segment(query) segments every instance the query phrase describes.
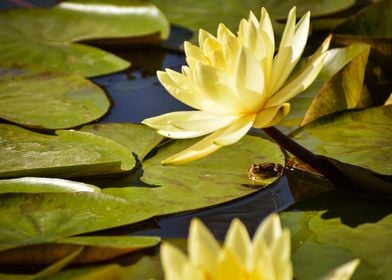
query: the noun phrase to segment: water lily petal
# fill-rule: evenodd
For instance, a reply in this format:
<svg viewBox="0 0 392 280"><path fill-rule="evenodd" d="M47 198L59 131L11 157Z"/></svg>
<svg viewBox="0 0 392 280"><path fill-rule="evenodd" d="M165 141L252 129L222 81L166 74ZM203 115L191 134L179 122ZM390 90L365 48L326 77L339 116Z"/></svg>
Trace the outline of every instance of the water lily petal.
<svg viewBox="0 0 392 280"><path fill-rule="evenodd" d="M174 246L169 243L163 242L161 246L160 252L162 265L164 270L165 279L182 280L183 274L183 267L187 266L188 260L185 254L180 250Z"/></svg>
<svg viewBox="0 0 392 280"><path fill-rule="evenodd" d="M238 118L237 116L229 115L222 115L218 116L204 111L179 111L161 115L156 117L145 119L142 123L159 130L157 131L168 137L181 139L183 138L181 132L184 132L184 136L190 133L195 133L195 137L208 134L223 127L227 126ZM165 135L170 134L172 135Z"/></svg>
<svg viewBox="0 0 392 280"><path fill-rule="evenodd" d="M293 63L295 60L295 64L296 64L302 55L303 52L306 44L309 32L310 24L310 13L308 10L308 12L304 14L298 23L297 22L295 33L292 41L293 51Z"/></svg>
<svg viewBox="0 0 392 280"><path fill-rule="evenodd" d="M264 75L263 70L260 65L258 61L255 57L250 51L245 48L241 48L237 61L236 66L236 84L238 89L244 89L258 93L258 97L263 92L264 88ZM247 95L242 98L247 98ZM253 95L253 99L255 98Z"/></svg>
<svg viewBox="0 0 392 280"><path fill-rule="evenodd" d="M200 48L203 48L205 39L210 38L216 38L213 35L206 31L202 29L199 29L199 34L198 39Z"/></svg>
<svg viewBox="0 0 392 280"><path fill-rule="evenodd" d="M220 43L217 39L213 38L206 38L204 41L203 45L203 49L204 53L208 60L210 65L217 68L221 69L225 69L226 65L223 53L221 44Z"/></svg>
<svg viewBox="0 0 392 280"><path fill-rule="evenodd" d="M243 223L238 219L234 219L231 224L227 233L224 244L224 248L230 249L234 254L243 267L246 265L250 253L251 247L251 241L247 230Z"/></svg>
<svg viewBox="0 0 392 280"><path fill-rule="evenodd" d="M293 68L291 64L293 56L293 52L292 42L294 37L295 31L296 10L294 6L290 11L288 17L286 25L280 43L279 50L274 60L272 68L272 72L270 81L268 91L271 94L279 89L287 78Z"/></svg>
<svg viewBox="0 0 392 280"><path fill-rule="evenodd" d="M217 280L234 280L243 279L244 274L246 274L244 266L240 262L234 251L227 248L224 248L220 253L217 258L218 258L217 270L215 274L212 279ZM206 279L211 279L210 277Z"/></svg>
<svg viewBox="0 0 392 280"><path fill-rule="evenodd" d="M273 95L268 101L266 105L267 107L272 106L277 106L277 105L287 101L295 96L304 90L312 83L319 73L323 65L325 58L327 55L326 49L327 51L332 36L328 36L319 48L313 55L310 59L299 72L296 76L291 79L284 87Z"/></svg>
<svg viewBox="0 0 392 280"><path fill-rule="evenodd" d="M320 280L349 280L357 267L359 265L360 261L359 259L355 259L338 267L331 271L326 275L321 278Z"/></svg>
<svg viewBox="0 0 392 280"><path fill-rule="evenodd" d="M266 109L263 110L257 114L253 127L257 128L261 128L273 126L280 122L285 116L287 116L290 110L290 104L288 103L283 103L285 104L278 105L274 107L270 107Z"/></svg>
<svg viewBox="0 0 392 280"><path fill-rule="evenodd" d="M208 62L208 60L205 55L202 49L194 45L189 42L185 41L184 44L184 52L185 50L187 64L192 68L195 67L195 61L207 64Z"/></svg>
<svg viewBox="0 0 392 280"><path fill-rule="evenodd" d="M258 245L259 247L258 243L264 241L267 246L269 247L273 244L279 239L282 234L282 230L279 217L277 214L273 213L266 218L258 228L254 236L253 241L254 245L257 249Z"/></svg>
<svg viewBox="0 0 392 280"><path fill-rule="evenodd" d="M205 106L203 103L204 110L209 112L214 113L218 112L222 114L236 113L238 114L247 109L241 107L242 99L237 93L234 85L229 83L234 81L231 76L227 73L209 65L198 63L194 73L195 75L195 81L203 93L209 97L204 97L211 102L211 105ZM221 108L218 107L220 104Z"/></svg>
<svg viewBox="0 0 392 280"><path fill-rule="evenodd" d="M240 49L240 45L237 39L233 33L223 24L219 24L218 31L218 39L224 47L223 49L223 53L226 64L226 72L232 74L234 74L233 69L235 67L227 67L235 64Z"/></svg>
<svg viewBox="0 0 392 280"><path fill-rule="evenodd" d="M199 266L203 269L213 274L216 270L217 256L221 248L217 241L208 229L204 225L201 221L197 219L192 219L190 229L188 240L188 248L189 258L192 264Z"/></svg>
<svg viewBox="0 0 392 280"><path fill-rule="evenodd" d="M267 11L263 6L261 9L261 15L259 23L259 31L265 33L269 39L269 42L273 44L269 46L269 48L265 47L270 51L272 50L272 55L274 52L274 34L271 20L269 15Z"/></svg>
<svg viewBox="0 0 392 280"><path fill-rule="evenodd" d="M218 130L204 138L200 141L186 149L166 159L161 162L163 164L182 164L199 159L203 158L216 151L223 146L232 144L238 141L248 132L251 127L255 117L254 115L250 115L239 119L227 127Z"/></svg>
<svg viewBox="0 0 392 280"><path fill-rule="evenodd" d="M169 69L167 69L166 72L158 71L157 74L158 79L169 93L174 97L187 105L196 109L208 111L209 109L214 112L224 114L230 112L222 104L217 103L210 99L201 91L199 87L195 85L193 81L186 76L182 74ZM182 70L185 72L187 70Z"/></svg>
<svg viewBox="0 0 392 280"><path fill-rule="evenodd" d="M282 234L277 238L275 243L271 246L271 254L273 262L275 269L275 275L276 279L289 280L293 280L293 270L290 257L291 256L290 233L288 229L283 229Z"/></svg>
<svg viewBox="0 0 392 280"><path fill-rule="evenodd" d="M237 120L230 125L225 128L221 129L222 132L215 137L216 138L212 140L214 144L221 146L224 146L233 144L237 142L249 131L253 124L256 117L254 113L253 115L248 115L241 118Z"/></svg>

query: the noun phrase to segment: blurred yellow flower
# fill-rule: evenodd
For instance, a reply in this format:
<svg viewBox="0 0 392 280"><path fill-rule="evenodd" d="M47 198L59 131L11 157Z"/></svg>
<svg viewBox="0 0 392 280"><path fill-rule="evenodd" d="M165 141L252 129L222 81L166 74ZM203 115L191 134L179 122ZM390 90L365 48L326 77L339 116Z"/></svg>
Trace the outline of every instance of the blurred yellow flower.
<svg viewBox="0 0 392 280"><path fill-rule="evenodd" d="M257 230L252 242L245 227L238 219L234 219L231 223L222 248L208 229L197 219L193 219L191 223L188 244L189 258L179 249L168 243L163 243L161 247L161 260L166 280L280 280L293 280L292 264L290 258L290 235L287 229L282 230L278 214L272 214L264 220ZM349 279L360 261L354 260L332 271L321 279L326 280L344 280Z"/></svg>
<svg viewBox="0 0 392 280"><path fill-rule="evenodd" d="M188 66L183 66L181 74L169 69L157 73L159 80L170 94L184 103L198 110L174 112L143 120L143 123L158 130L158 133L171 138L181 139L209 135L189 148L163 161L164 164L180 164L205 157L223 146L235 143L247 133L251 127L262 128L275 125L289 113L290 105L287 101L307 88L315 79L322 67L330 41L330 35L295 76L289 77L300 58L306 45L309 29L310 12L306 13L296 24L296 10L294 6L289 13L288 18L280 43L278 52L274 56L275 50L274 35L270 18L266 10L262 7L259 21L251 11L248 19L241 19L237 37L221 23L218 28L216 37L203 30L199 31L199 47L185 41L184 47Z"/></svg>

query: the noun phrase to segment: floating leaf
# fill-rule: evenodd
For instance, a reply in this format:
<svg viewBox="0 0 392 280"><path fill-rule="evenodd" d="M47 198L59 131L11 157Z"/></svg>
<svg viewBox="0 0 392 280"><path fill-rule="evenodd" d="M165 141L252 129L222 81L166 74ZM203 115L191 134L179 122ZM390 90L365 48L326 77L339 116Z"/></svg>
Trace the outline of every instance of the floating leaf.
<svg viewBox="0 0 392 280"><path fill-rule="evenodd" d="M164 39L168 36L168 24L163 14L154 6L146 2L113 0L111 1L75 1L63 2L51 8L18 9L6 11L0 14L0 23L2 27L0 31L0 65L4 66L17 65L34 65L44 69L68 72L78 73L84 76L93 76L105 74L124 69L129 66L129 62L102 50L89 46L73 43L77 41L109 38L116 39L123 38L153 36Z"/></svg>
<svg viewBox="0 0 392 280"><path fill-rule="evenodd" d="M138 222L152 217L155 212L150 210L148 205L146 205L142 202L135 201L131 204L123 199L99 193L78 192L80 193L44 193L36 194L20 193L0 194L0 250L5 250L17 247L56 241L66 237Z"/></svg>
<svg viewBox="0 0 392 280"><path fill-rule="evenodd" d="M101 192L100 188L93 185L68 180L53 178L26 177L25 177L21 177L23 178L7 179L0 180L0 193L35 193L54 192L58 193L67 192Z"/></svg>
<svg viewBox="0 0 392 280"><path fill-rule="evenodd" d="M354 4L355 0L337 1L320 0L314 1L306 1L302 0L288 1L269 0L259 1L252 0L250 1L230 0L208 1L186 0L153 0L152 2L158 6L167 16L171 23L185 27L197 32L199 28L205 29L212 34L214 34L219 23L223 23L234 32L237 31L238 23L241 19L248 16L251 9L258 17L261 7L265 7L273 19L285 20L289 11L293 6L297 6L297 14L301 15L310 10L313 16L321 16L337 12L347 8Z"/></svg>
<svg viewBox="0 0 392 280"><path fill-rule="evenodd" d="M49 264L61 260L79 248L85 248L77 257L72 260L72 263L90 263L104 261L126 254L155 246L160 243L160 238L156 237L140 236L82 236L80 237L71 237L59 240L54 243L50 243L33 245L11 249L0 253L0 264L14 264L22 265L26 263L31 264ZM44 254L41 252L47 252Z"/></svg>
<svg viewBox="0 0 392 280"><path fill-rule="evenodd" d="M293 258L295 279L317 279L333 268L355 258L360 258L361 262L352 279L388 279L392 272L392 259L390 238L392 231L391 199L378 196L370 196L366 193L347 193L333 192L320 195L300 202L291 207L292 211L288 211L281 213L283 225L289 227L292 237Z"/></svg>
<svg viewBox="0 0 392 280"><path fill-rule="evenodd" d="M63 74L43 72L43 73L16 76L10 75L0 78L0 118L28 127L50 129L58 129L74 127L93 121L101 117L109 110L110 104L109 100L103 90L91 82L78 75L70 74Z"/></svg>
<svg viewBox="0 0 392 280"><path fill-rule="evenodd" d="M109 138L113 140L127 148L130 153L134 153L138 156L139 160L143 160L144 157L158 144L165 138L158 134L157 134L155 130L143 125L138 124L126 123L108 123L102 124L87 125L82 127L81 131L93 133L100 136Z"/></svg>
<svg viewBox="0 0 392 280"><path fill-rule="evenodd" d="M69 177L95 175L117 173L127 171L134 167L135 161L126 148L106 138L83 132L61 130L56 132L57 136L41 134L33 132L8 124L0 124L0 167L0 177L33 176L50 176Z"/></svg>
<svg viewBox="0 0 392 280"><path fill-rule="evenodd" d="M247 136L237 143L228 147L223 148L207 158L183 165L173 166L160 164L161 160L191 145L196 140L185 140L173 142L162 147L154 157L143 162L143 176L139 179L132 176L118 180L111 179L106 181L92 181L100 186L116 186L116 188L104 188L104 193L123 198L130 202L135 201L149 205L149 209L160 215L192 210L210 206L229 201L249 194L275 181L281 174L269 178L261 179L256 181L249 179L248 171L252 164L260 164L270 162L284 166L284 156L277 145L259 138ZM130 187L135 185L139 187Z"/></svg>
<svg viewBox="0 0 392 280"><path fill-rule="evenodd" d="M314 153L336 159L340 161L365 168L384 175L392 175L392 151L391 147L392 131L390 126L392 121L392 105L384 106L343 113L321 118L295 131L292 138L299 143L309 149Z"/></svg>

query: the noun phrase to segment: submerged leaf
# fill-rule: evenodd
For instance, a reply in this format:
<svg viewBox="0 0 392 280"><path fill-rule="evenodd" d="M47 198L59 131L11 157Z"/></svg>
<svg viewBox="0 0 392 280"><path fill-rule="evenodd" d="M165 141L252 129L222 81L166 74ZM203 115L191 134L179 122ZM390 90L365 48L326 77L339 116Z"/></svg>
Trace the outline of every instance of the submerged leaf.
<svg viewBox="0 0 392 280"><path fill-rule="evenodd" d="M35 74L26 74L17 76L13 75L8 75L0 78L0 118L25 126L34 128L55 129L60 129L73 127L93 121L101 117L109 110L110 104L109 100L103 90L91 82L78 75L42 72Z"/></svg>
<svg viewBox="0 0 392 280"><path fill-rule="evenodd" d="M83 132L62 130L56 132L57 136L47 135L33 132L8 124L0 124L0 161L0 177L33 176L57 176L65 178L80 176L98 175L124 172L133 168L135 164L135 160L126 148L106 138Z"/></svg>
<svg viewBox="0 0 392 280"><path fill-rule="evenodd" d="M78 73L84 76L93 76L105 74L125 69L129 66L128 62L112 54L96 48L80 44L74 44L78 41L108 38L114 39L127 38L154 37L163 39L167 37L169 28L167 21L162 13L154 6L146 2L134 1L124 1L113 0L109 1L73 1L63 2L51 8L16 9L2 12L0 18L0 66L21 65L35 65L39 68L68 72Z"/></svg>

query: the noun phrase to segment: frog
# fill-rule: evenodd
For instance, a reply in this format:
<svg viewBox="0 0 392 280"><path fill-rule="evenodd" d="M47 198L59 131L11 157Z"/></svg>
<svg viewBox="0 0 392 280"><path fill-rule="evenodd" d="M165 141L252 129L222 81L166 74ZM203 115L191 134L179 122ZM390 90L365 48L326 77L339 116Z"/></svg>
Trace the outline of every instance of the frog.
<svg viewBox="0 0 392 280"><path fill-rule="evenodd" d="M280 164L279 164L267 162L266 163L254 164L252 164L248 171L248 178L254 181L260 181L274 177L280 176L283 172L284 167Z"/></svg>

